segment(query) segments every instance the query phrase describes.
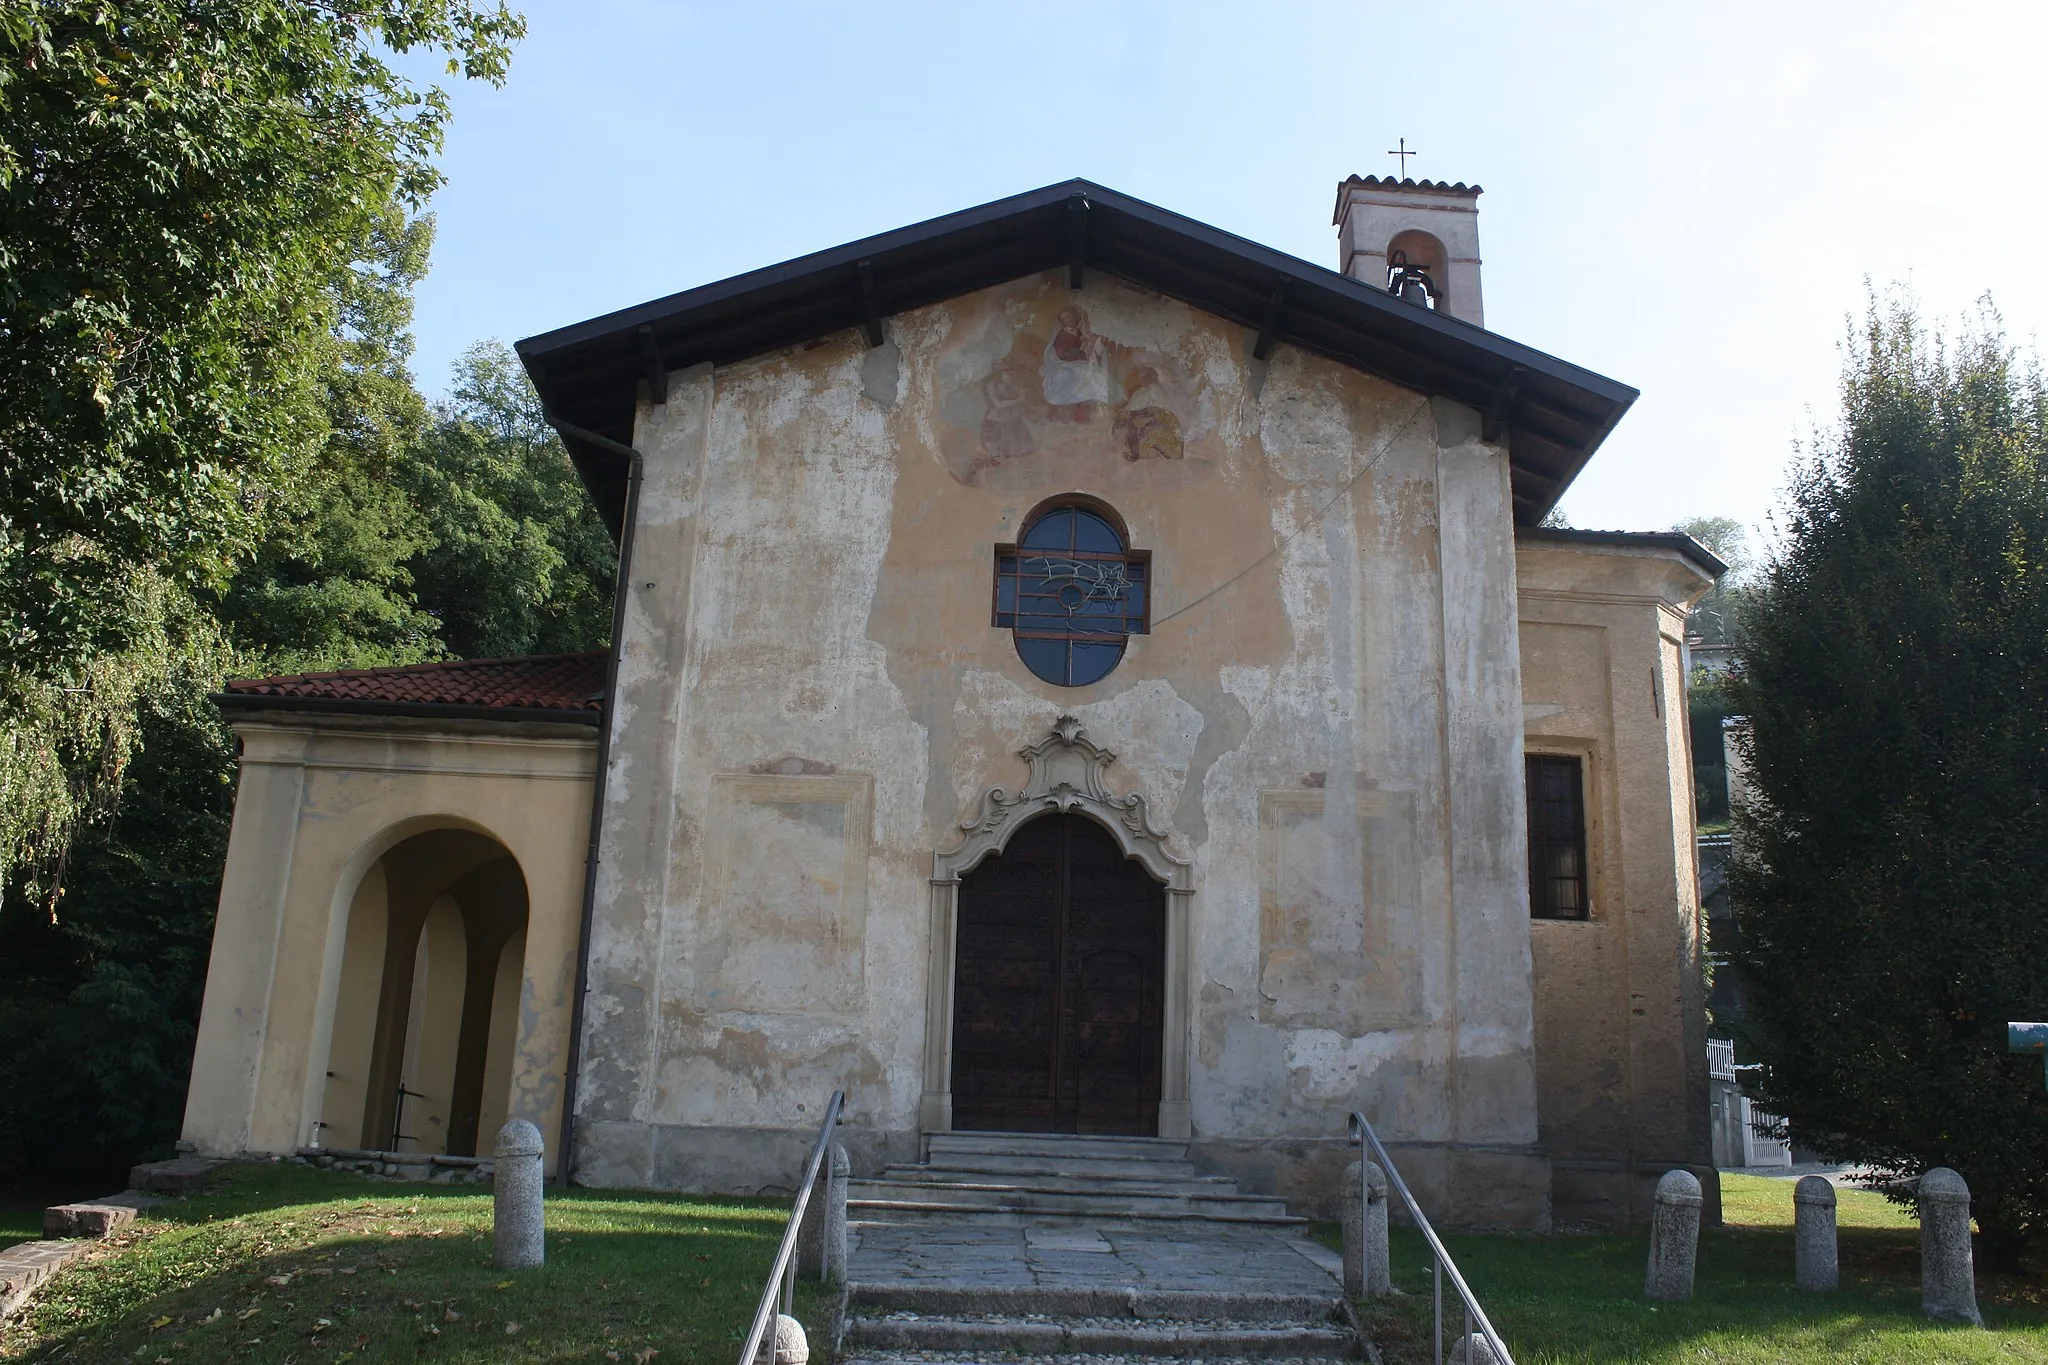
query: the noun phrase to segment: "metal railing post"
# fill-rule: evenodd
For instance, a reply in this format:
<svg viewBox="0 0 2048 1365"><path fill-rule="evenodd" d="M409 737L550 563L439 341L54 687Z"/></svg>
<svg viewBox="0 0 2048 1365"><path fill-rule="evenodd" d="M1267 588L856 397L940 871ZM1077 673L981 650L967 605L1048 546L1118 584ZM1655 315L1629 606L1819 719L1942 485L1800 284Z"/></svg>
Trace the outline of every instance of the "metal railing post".
<svg viewBox="0 0 2048 1365"><path fill-rule="evenodd" d="M1441 1260L1433 1255L1431 1267L1433 1307L1433 1355L1434 1365L1443 1365L1442 1300Z"/></svg>
<svg viewBox="0 0 2048 1365"><path fill-rule="evenodd" d="M1514 1365L1513 1359L1393 1163L1392 1158L1362 1113L1354 1111L1349 1115L1349 1141L1361 1147L1361 1162L1376 1158L1386 1175L1390 1189L1400 1197L1431 1253L1433 1340L1434 1365L1443 1365L1443 1281L1448 1278L1462 1305L1464 1311L1466 1364L1473 1362L1473 1327L1483 1337L1499 1365Z"/></svg>
<svg viewBox="0 0 2048 1365"><path fill-rule="evenodd" d="M833 1092L796 1194L789 1221L779 1245L739 1359L739 1365L754 1365L764 1336L769 1336L770 1324L778 1311L790 1316L797 1268L795 1252L804 1216L833 1133L845 1105L845 1091Z"/></svg>

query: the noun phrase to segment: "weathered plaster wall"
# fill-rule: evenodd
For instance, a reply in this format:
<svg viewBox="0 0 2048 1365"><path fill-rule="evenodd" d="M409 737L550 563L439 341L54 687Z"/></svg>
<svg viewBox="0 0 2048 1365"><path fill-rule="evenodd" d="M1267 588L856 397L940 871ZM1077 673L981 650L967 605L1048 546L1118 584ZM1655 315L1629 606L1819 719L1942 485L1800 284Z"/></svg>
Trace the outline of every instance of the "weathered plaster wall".
<svg viewBox="0 0 2048 1365"><path fill-rule="evenodd" d="M951 983L926 979L930 866L991 786L1023 779L1017 752L1069 711L1118 758L1109 782L1140 794L1195 873L1188 931L1192 1128L1204 1158L1313 1203L1334 1188L1346 1111L1363 1106L1390 1139L1415 1146L1419 1185L1454 1218L1536 1227L1548 1218L1549 1171L1537 1151L1510 505L1504 452L1480 439L1476 415L1285 347L1255 365L1246 331L1104 277L1077 293L1044 276L888 319L888 342L870 351L852 334L723 369L670 375L665 403L642 406L636 443L646 459L625 616L591 971L575 1175L591 1183L739 1189L788 1185L819 1106L845 1085L857 1165L915 1152L927 996ZM991 554L1046 497L1079 492L1107 500L1153 557L1154 627L1103 682L1070 690L1039 681L990 618ZM1062 347L1101 369L1069 385L1049 377Z"/></svg>
<svg viewBox="0 0 2048 1365"><path fill-rule="evenodd" d="M1709 1216L1718 1216L1718 1187L1708 1146L1704 1008L1682 644L1685 608L1711 581L1672 552L1527 541L1518 547L1524 711L1528 751L1579 756L1585 763L1591 912L1589 920L1532 922L1539 1102L1544 1142L1554 1162L1556 1215L1561 1221L1645 1222L1657 1178L1672 1167L1691 1167L1709 1194Z"/></svg>
<svg viewBox="0 0 2048 1365"><path fill-rule="evenodd" d="M206 1154L287 1153L317 1141L353 903L380 856L412 835L436 828L466 828L490 835L515 857L527 883L529 909L509 1095L484 1107L536 1122L552 1143L559 1124L589 824L595 738L579 727L443 725L274 714L234 725L243 746L237 800L187 1103L184 1137ZM381 902L385 888L372 886L361 899ZM362 1101L358 1093L350 1121L359 1127Z"/></svg>

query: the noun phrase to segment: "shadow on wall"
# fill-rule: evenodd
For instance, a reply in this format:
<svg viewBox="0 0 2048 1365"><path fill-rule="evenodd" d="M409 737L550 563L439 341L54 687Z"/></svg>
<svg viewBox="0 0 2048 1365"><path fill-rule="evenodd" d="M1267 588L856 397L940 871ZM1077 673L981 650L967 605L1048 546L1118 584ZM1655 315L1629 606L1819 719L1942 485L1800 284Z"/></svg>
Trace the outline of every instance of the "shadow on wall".
<svg viewBox="0 0 2048 1365"><path fill-rule="evenodd" d="M524 961L528 904L524 875L507 849L490 837L469 830L441 829L414 835L387 851L365 875L351 903L320 1127L320 1146L476 1156L480 1134L491 1136L506 1119Z"/></svg>

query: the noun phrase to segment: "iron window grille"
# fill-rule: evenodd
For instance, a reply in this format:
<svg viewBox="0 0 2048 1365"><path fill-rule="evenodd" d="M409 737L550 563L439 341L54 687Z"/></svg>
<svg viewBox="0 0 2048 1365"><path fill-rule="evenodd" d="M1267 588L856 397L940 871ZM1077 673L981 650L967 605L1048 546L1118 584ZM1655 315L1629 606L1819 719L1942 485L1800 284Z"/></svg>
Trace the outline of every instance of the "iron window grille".
<svg viewBox="0 0 2048 1365"><path fill-rule="evenodd" d="M1526 795L1528 812L1528 860L1531 915L1536 918L1582 920L1590 917L1588 887L1583 762L1576 756L1526 755L1525 760Z"/></svg>
<svg viewBox="0 0 2048 1365"><path fill-rule="evenodd" d="M1081 686L1101 680L1121 661L1130 635L1149 633L1149 552L1129 550L1124 536L1106 513L1077 503L1056 506L1030 520L1016 545L996 545L993 596L993 624L1011 630L1020 659L1040 679L1062 686Z"/></svg>

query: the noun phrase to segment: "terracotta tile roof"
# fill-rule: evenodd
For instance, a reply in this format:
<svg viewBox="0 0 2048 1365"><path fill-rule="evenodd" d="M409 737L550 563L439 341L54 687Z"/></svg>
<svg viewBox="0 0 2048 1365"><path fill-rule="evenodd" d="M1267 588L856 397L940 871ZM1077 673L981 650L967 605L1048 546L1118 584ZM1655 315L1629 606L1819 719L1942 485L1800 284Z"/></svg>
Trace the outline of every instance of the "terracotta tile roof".
<svg viewBox="0 0 2048 1365"><path fill-rule="evenodd" d="M1336 206L1333 216L1333 224L1341 223L1345 192L1350 187L1429 192L1475 196L1483 194L1483 188L1477 184L1467 185L1463 182L1452 183L1428 180L1398 179L1394 177L1360 176L1353 174L1340 183L1337 190Z"/></svg>
<svg viewBox="0 0 2048 1365"><path fill-rule="evenodd" d="M431 714L441 708L517 714L521 718L534 718L532 713L561 713L564 720L588 719L595 714L605 682L607 654L595 652L447 662L228 681L219 700L226 706L331 710Z"/></svg>
<svg viewBox="0 0 2048 1365"><path fill-rule="evenodd" d="M1476 184L1468 186L1463 182L1447 182L1406 178L1367 176L1363 177L1353 174L1340 184L1340 189L1354 185L1363 187L1433 191L1477 195L1483 193L1483 188Z"/></svg>

